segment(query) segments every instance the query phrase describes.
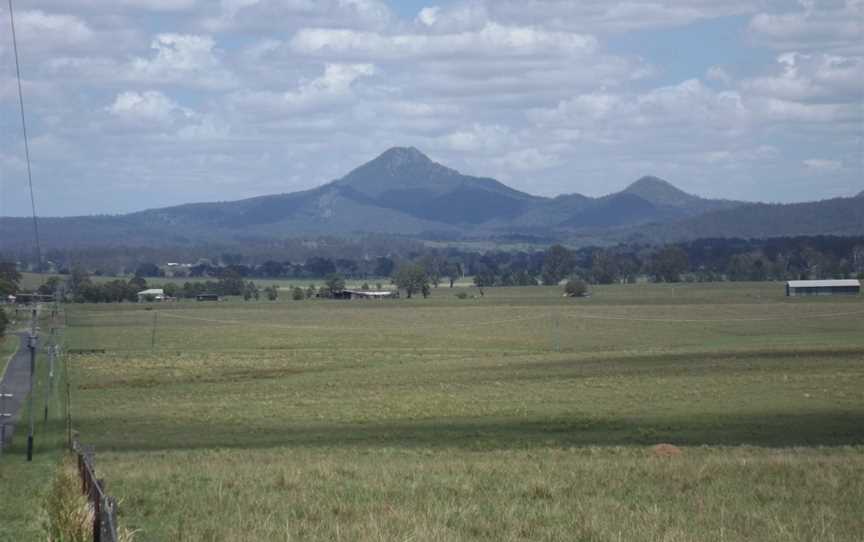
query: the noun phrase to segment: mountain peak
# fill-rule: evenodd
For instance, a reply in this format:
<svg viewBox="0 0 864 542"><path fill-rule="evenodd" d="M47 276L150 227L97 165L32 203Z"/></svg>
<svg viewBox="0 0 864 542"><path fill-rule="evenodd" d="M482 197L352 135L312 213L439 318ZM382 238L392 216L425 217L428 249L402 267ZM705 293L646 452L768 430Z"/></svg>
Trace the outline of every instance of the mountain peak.
<svg viewBox="0 0 864 542"><path fill-rule="evenodd" d="M459 173L435 162L414 147L392 147L370 161L351 171L348 175L337 181L340 185L350 187L374 199L387 192L411 189L442 190L452 188L450 185L461 180Z"/></svg>
<svg viewBox="0 0 864 542"><path fill-rule="evenodd" d="M371 162L390 164L391 167L398 167L408 165L433 163L430 158L414 147L400 147L396 146L385 151Z"/></svg>
<svg viewBox="0 0 864 542"><path fill-rule="evenodd" d="M631 184L621 192L638 196L656 205L676 206L689 203L700 198L684 192L667 181L653 176L644 176Z"/></svg>

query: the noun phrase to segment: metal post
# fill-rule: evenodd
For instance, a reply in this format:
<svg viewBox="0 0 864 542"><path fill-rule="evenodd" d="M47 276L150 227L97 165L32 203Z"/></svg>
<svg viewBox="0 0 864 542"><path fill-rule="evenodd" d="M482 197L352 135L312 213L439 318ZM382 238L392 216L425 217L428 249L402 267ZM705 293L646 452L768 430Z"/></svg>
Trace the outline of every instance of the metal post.
<svg viewBox="0 0 864 542"><path fill-rule="evenodd" d="M29 336L28 347L30 351L29 400L29 427L27 445L27 462L32 461L33 451L34 417L34 405L33 405L35 364L36 360L36 340L35 331L31 331L31 335ZM35 328L35 319L33 328Z"/></svg>
<svg viewBox="0 0 864 542"><path fill-rule="evenodd" d="M555 352L560 352L560 322L559 315L555 314L552 317L553 348Z"/></svg>
<svg viewBox="0 0 864 542"><path fill-rule="evenodd" d="M14 394L5 393L0 388L0 454L1 456L6 444L6 419L11 418L12 414L7 412L5 403L7 398L12 398Z"/></svg>
<svg viewBox="0 0 864 542"><path fill-rule="evenodd" d="M152 329L151 344L151 350L155 349L157 329L158 316L158 312L154 311L153 325Z"/></svg>
<svg viewBox="0 0 864 542"><path fill-rule="evenodd" d="M49 362L49 378L47 384L47 388L44 400L44 408L43 423L47 424L48 417L49 398L53 395L54 379L54 346L48 346Z"/></svg>

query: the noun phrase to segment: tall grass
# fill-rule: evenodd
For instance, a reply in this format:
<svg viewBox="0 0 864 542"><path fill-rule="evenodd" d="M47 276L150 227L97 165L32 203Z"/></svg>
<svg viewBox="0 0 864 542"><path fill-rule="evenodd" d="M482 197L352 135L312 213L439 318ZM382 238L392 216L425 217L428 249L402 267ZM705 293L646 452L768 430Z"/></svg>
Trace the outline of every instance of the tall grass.
<svg viewBox="0 0 864 542"><path fill-rule="evenodd" d="M44 515L43 524L48 542L91 542L93 538L94 510L92 506L81 491L81 484L74 457L68 454L58 466L50 491L47 496L44 506Z"/></svg>
<svg viewBox="0 0 864 542"><path fill-rule="evenodd" d="M597 289L590 300L567 300L554 288L489 289L483 299L460 300L441 288L432 298L389 302L336 302L183 304L161 307L155 342L152 312L138 306L75 307L70 322L76 372L75 420L84 440L97 445L100 471L123 501L120 520L143 540L699 540L716 541L861 540L864 532L864 435L860 421L864 416L864 318L849 315L864 310L861 299L785 300L777 284L623 286ZM662 458L653 449L659 443L675 444L682 453Z"/></svg>

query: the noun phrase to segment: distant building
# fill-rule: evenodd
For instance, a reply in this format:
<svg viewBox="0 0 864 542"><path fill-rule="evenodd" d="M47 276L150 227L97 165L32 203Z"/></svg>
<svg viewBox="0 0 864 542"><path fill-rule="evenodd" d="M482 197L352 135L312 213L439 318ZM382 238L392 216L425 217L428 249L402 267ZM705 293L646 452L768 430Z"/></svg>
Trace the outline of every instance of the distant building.
<svg viewBox="0 0 864 542"><path fill-rule="evenodd" d="M148 289L137 293L138 303L147 302L151 302L155 301L160 302L165 300L165 295L163 289L157 289Z"/></svg>
<svg viewBox="0 0 864 542"><path fill-rule="evenodd" d="M221 301L221 296L217 294L211 293L200 294L196 295L196 301Z"/></svg>
<svg viewBox="0 0 864 542"><path fill-rule="evenodd" d="M831 295L858 295L860 292L860 281L853 279L845 279L841 280L795 280L786 282L786 296Z"/></svg>
<svg viewBox="0 0 864 542"><path fill-rule="evenodd" d="M45 302L46 303L54 301L54 296L49 294L25 293L19 293L14 296L9 296L8 299L10 303L14 303L20 305L24 305L41 302Z"/></svg>
<svg viewBox="0 0 864 542"><path fill-rule="evenodd" d="M363 290L343 289L332 293L332 298L337 299L379 299L398 298L398 292L390 290Z"/></svg>

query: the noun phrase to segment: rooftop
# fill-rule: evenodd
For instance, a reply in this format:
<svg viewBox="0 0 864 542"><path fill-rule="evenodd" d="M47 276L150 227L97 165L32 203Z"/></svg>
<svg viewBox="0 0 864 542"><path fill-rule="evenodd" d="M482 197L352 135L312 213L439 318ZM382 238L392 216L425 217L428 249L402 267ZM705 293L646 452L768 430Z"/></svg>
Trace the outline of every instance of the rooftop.
<svg viewBox="0 0 864 542"><path fill-rule="evenodd" d="M856 279L839 279L835 280L795 280L787 282L788 286L793 288L816 287L849 287L860 286L860 281Z"/></svg>

